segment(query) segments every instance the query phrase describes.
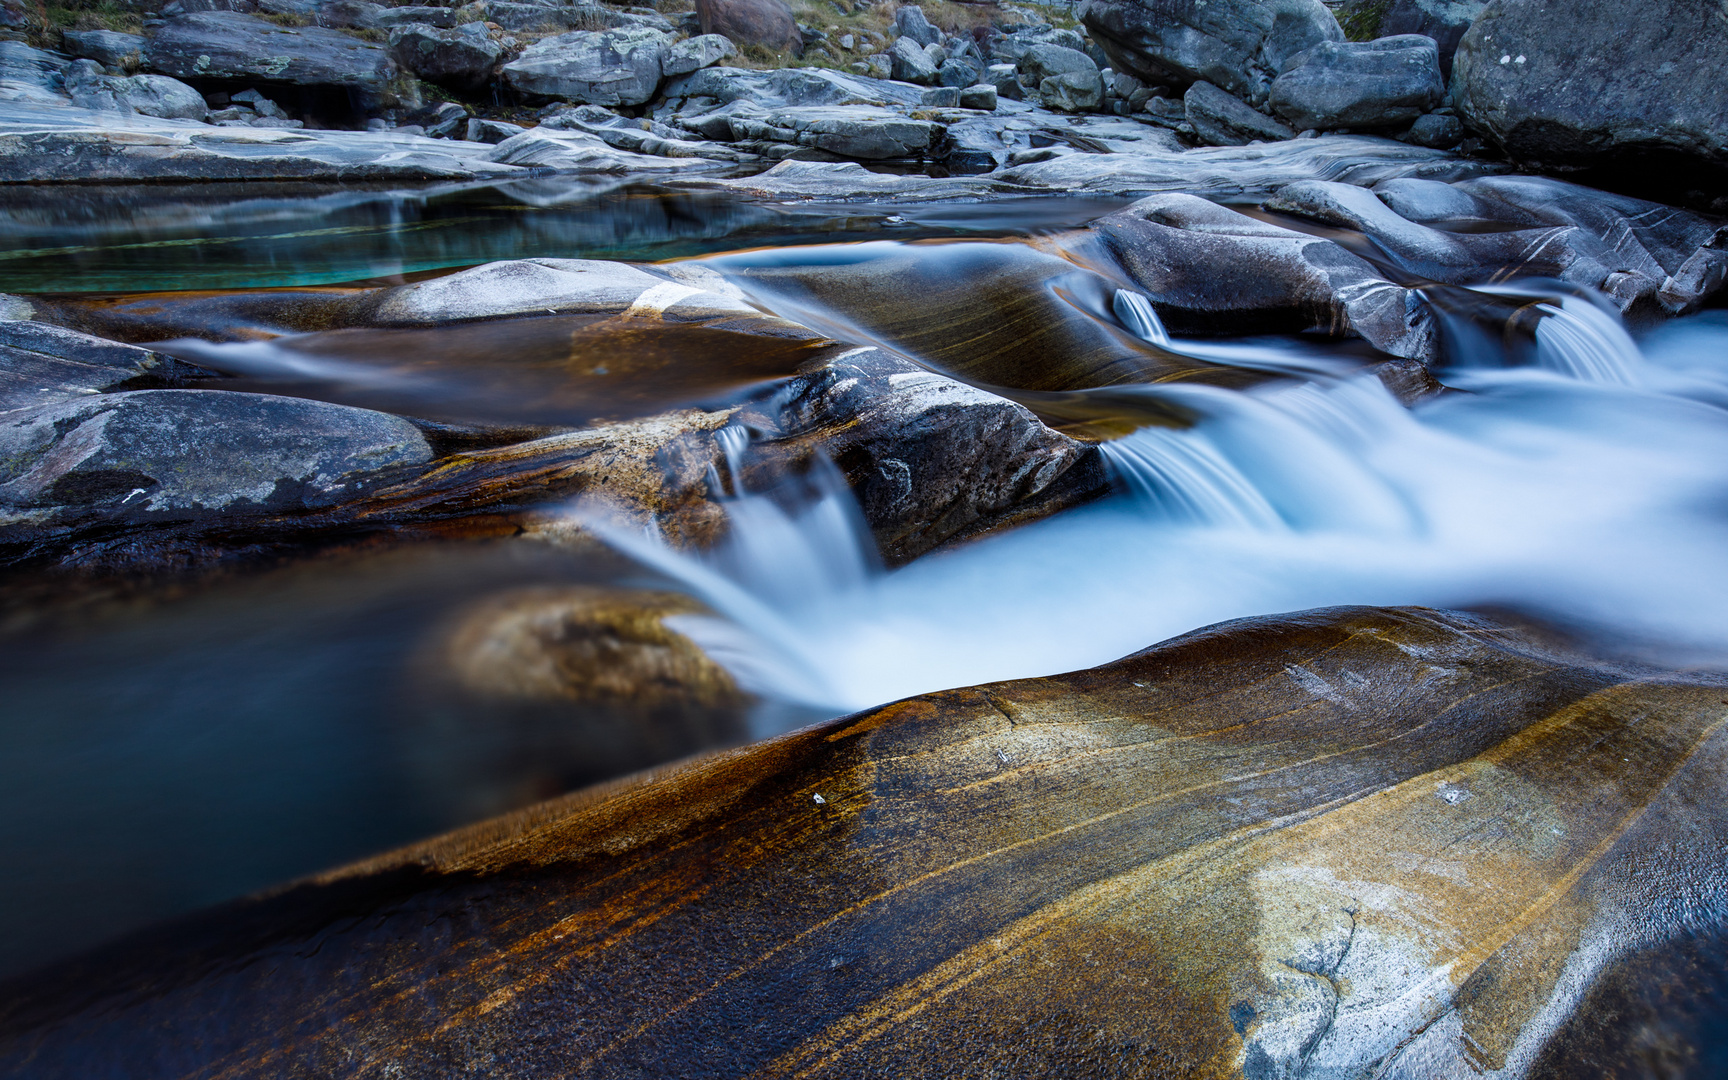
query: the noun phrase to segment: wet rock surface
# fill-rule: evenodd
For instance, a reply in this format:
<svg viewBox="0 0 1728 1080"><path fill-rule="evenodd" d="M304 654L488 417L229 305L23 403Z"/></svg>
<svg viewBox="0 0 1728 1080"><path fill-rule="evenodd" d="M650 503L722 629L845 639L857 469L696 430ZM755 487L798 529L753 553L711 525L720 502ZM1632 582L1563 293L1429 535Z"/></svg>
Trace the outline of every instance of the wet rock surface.
<svg viewBox="0 0 1728 1080"><path fill-rule="evenodd" d="M1342 608L1221 624L1092 670L915 697L629 784L568 797L147 934L8 986L0 1054L42 1076L83 1075L122 1063L165 1062L189 1039L236 1076L360 1066L446 1071L479 1054L512 1077L633 1069L699 1074L950 1075L954 1058L1029 1074L1198 1062L1205 1076L1319 1064L1348 1073L1400 1061L1453 1073L1480 1062L1568 1071L1596 1066L1590 1031L1659 1040L1688 1021L1678 1013L1618 1009L1632 967L1664 969L1693 990L1719 931L1710 903L1728 833L1715 792L1727 766L1721 688L1704 679L1602 665L1468 616L1417 609ZM1629 918L1644 926L1642 950L1622 955L1611 936ZM712 1037L745 1025L763 1038Z"/></svg>

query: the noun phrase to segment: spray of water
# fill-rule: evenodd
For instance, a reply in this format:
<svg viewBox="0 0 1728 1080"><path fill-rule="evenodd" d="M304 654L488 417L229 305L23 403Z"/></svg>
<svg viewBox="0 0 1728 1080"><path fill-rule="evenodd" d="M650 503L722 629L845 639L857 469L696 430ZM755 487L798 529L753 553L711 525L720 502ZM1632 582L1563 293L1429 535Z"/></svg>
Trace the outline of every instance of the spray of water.
<svg viewBox="0 0 1728 1080"><path fill-rule="evenodd" d="M1103 502L886 572L873 566L859 516L837 474L818 470L797 501L770 492L731 494L732 540L708 555L678 555L649 537L612 535L621 548L683 580L725 618L690 621L686 628L757 693L841 712L933 689L1089 667L1219 619L1337 604L1511 605L1684 663L1728 660L1728 472L1728 320L1683 319L1638 348L1613 317L1586 297L1555 297L1538 326L1535 364L1498 368L1482 356L1469 368L1469 389L1406 410L1369 375L1286 381L1248 393L1189 386L1153 388L1203 419L1187 430L1146 429L1103 447L1121 489ZM1119 296L1115 308L1126 324L1145 313ZM1154 315L1142 325L1148 340L1163 332ZM728 449L745 453L745 432Z"/></svg>

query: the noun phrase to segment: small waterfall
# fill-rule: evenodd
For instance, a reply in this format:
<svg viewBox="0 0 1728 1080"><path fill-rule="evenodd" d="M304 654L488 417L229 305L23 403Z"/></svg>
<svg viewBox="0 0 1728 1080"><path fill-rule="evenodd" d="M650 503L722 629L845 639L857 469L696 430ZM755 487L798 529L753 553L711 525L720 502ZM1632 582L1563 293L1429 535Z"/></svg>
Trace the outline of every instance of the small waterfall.
<svg viewBox="0 0 1728 1080"><path fill-rule="evenodd" d="M1126 290L1117 290L1112 301L1113 312L1128 330L1149 343L1166 348L1170 347L1172 341L1149 299L1142 294Z"/></svg>
<svg viewBox="0 0 1728 1080"><path fill-rule="evenodd" d="M1538 309L1546 315L1536 328L1536 363L1538 367L1578 380L1627 386L1635 385L1635 372L1640 361L1638 348L1617 315L1601 304L1584 297L1566 297L1554 304L1539 304Z"/></svg>
<svg viewBox="0 0 1728 1080"><path fill-rule="evenodd" d="M1502 354L1472 356L1473 390L1405 409L1371 375L1276 381L1250 393L1187 385L1144 387L1200 419L1184 431L1152 427L1103 445L1120 490L1110 498L884 572L874 563L868 531L838 472L825 463L771 491L725 489L732 534L715 552L675 553L655 538L597 527L620 548L683 582L722 616L680 623L746 686L769 698L838 713L921 692L1088 667L1223 619L1336 604L1499 605L1545 615L1667 662L1722 662L1728 652L1728 497L1718 463L1728 458L1728 321L1684 320L1641 357L1611 317L1559 298L1544 345L1566 359L1508 371ZM733 479L743 475L751 434L738 428L722 434L724 467ZM1604 377L1603 356L1616 357L1626 381Z"/></svg>

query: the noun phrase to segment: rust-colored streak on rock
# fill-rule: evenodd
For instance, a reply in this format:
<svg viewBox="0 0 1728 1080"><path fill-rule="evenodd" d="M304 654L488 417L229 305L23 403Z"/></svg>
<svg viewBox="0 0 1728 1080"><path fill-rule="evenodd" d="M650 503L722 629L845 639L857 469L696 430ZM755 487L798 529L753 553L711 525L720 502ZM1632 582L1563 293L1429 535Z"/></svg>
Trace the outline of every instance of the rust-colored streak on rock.
<svg viewBox="0 0 1728 1080"><path fill-rule="evenodd" d="M1720 890L1722 861L1700 863L1689 845L1728 834L1718 798L1727 753L1722 687L1562 656L1472 617L1417 610L1338 609L1224 624L1087 672L932 694L524 812L214 913L12 985L0 1024L0 1066L68 1077L144 1060L151 1075L182 1077L487 1073L494 1076L948 1076L957 1071L1011 1075L1227 1076L1322 1068L1357 1072L1408 1054L1448 1075L1524 1061L1593 997L1575 992L1608 962L1598 945L1630 918L1644 941L1665 942L1681 930L1678 911L1655 904L1683 875Z"/></svg>

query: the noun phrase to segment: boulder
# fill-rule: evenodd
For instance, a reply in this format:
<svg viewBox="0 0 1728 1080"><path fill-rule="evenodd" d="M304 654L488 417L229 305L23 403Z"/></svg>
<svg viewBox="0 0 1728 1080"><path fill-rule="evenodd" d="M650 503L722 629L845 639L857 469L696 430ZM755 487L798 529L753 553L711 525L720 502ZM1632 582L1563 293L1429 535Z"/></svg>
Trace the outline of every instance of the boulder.
<svg viewBox="0 0 1728 1080"><path fill-rule="evenodd" d="M1255 105L1265 102L1270 80L1291 56L1321 43L1343 41L1343 32L1321 0L1082 0L1077 12L1117 71L1124 71L1153 84L1183 87L1197 81L1208 81Z"/></svg>
<svg viewBox="0 0 1728 1080"><path fill-rule="evenodd" d="M1256 141L1270 142L1293 138L1297 132L1256 110L1240 99L1209 83L1196 82L1190 86L1184 96L1185 117L1198 140L1209 145L1226 146L1246 145Z"/></svg>
<svg viewBox="0 0 1728 1080"><path fill-rule="evenodd" d="M1017 65L1027 49L1037 44L1051 44L1085 53L1087 41L1081 34L1073 30L1045 26L1040 28L1021 30L996 38L990 47L991 59Z"/></svg>
<svg viewBox="0 0 1728 1080"><path fill-rule="evenodd" d="M140 75L121 77L105 75L94 60L79 60L68 66L65 75L65 88L74 105L88 109L138 114L167 119L204 120L209 112L204 97L191 87L175 79L158 75Z"/></svg>
<svg viewBox="0 0 1728 1080"><path fill-rule="evenodd" d="M636 105L654 98L660 84L669 43L665 35L651 29L624 29L595 32L578 31L544 39L526 48L519 58L503 66L503 77L512 88L524 94L609 106Z"/></svg>
<svg viewBox="0 0 1728 1080"><path fill-rule="evenodd" d="M936 80L939 85L961 89L978 83L984 73L982 67L970 59L947 59L942 62L938 70Z"/></svg>
<svg viewBox="0 0 1728 1080"><path fill-rule="evenodd" d="M1270 86L1270 108L1299 130L1333 130L1343 128L1385 128L1405 126L1440 104L1444 91L1434 40L1417 34L1365 42L1325 42L1292 58Z"/></svg>
<svg viewBox="0 0 1728 1080"><path fill-rule="evenodd" d="M498 142L488 157L492 162L521 168L550 169L562 172L617 175L638 171L658 172L688 168L703 161L694 154L682 157L639 153L616 148L605 139L587 131L548 128L543 125L523 131Z"/></svg>
<svg viewBox="0 0 1728 1080"><path fill-rule="evenodd" d="M1103 93L1102 82L1096 76L1078 72L1068 72L1043 78L1037 85L1037 98L1045 107L1059 112L1074 113L1096 112L1103 104Z"/></svg>
<svg viewBox="0 0 1728 1080"><path fill-rule="evenodd" d="M455 29L439 29L427 24L413 24L393 30L389 40L391 54L398 64L430 82L461 90L478 89L488 83L504 52L503 48L488 35L483 24L471 23Z"/></svg>
<svg viewBox="0 0 1728 1080"><path fill-rule="evenodd" d="M664 73L668 78L689 73L712 66L736 55L737 49L730 39L718 34L706 34L689 38L675 43L669 47L664 64Z"/></svg>
<svg viewBox="0 0 1728 1080"><path fill-rule="evenodd" d="M919 46L926 46L940 43L943 36L940 30L929 22L922 9L915 5L903 5L896 9L893 21L893 33L897 36L907 38Z"/></svg>
<svg viewBox="0 0 1728 1080"><path fill-rule="evenodd" d="M887 53L891 66L891 72L893 80L920 85L930 85L936 82L939 72L938 66L932 62L927 53L910 36L897 38Z"/></svg>
<svg viewBox="0 0 1728 1080"><path fill-rule="evenodd" d="M1490 5L1461 41L1454 63L1453 99L1465 124L1493 140L1519 161L1550 167L1593 167L1613 171L1620 186L1728 205L1720 193L1721 178L1728 169L1728 81L1720 77L1728 46L1728 22L1716 7L1690 0L1563 0L1537 5L1498 1Z"/></svg>
<svg viewBox="0 0 1728 1080"><path fill-rule="evenodd" d="M1338 1076L1472 1076L1486 1064L1536 1061L1543 1076L1643 1076L1653 1055L1688 1053L1720 1025L1724 871L1728 737L1714 678L1610 665L1469 615L1422 609L1337 608L1219 623L1090 670L924 694L498 818L147 932L6 984L0 1068L49 1076L96 1075L162 1059L219 1064L234 1078L318 1074L355 1054L414 1076L446 1074L467 1061L506 1062L521 1080L577 1075L938 1078L967 1070L997 1076L1173 1075L1198 1062L1212 1075L1298 1076L1319 1061Z"/></svg>
<svg viewBox="0 0 1728 1080"><path fill-rule="evenodd" d="M221 11L190 13L170 20L148 40L143 65L153 72L199 82L257 82L338 88L358 94L363 109L392 104L397 100L391 85L399 73L386 48L337 31L314 26L291 29L247 14Z"/></svg>
<svg viewBox="0 0 1728 1080"><path fill-rule="evenodd" d="M651 9L624 10L600 3L578 3L566 5L510 2L506 0L487 0L485 18L503 29L536 33L553 33L581 30L587 31L624 28L644 28L657 30L670 35L675 31L671 22Z"/></svg>
<svg viewBox="0 0 1728 1080"><path fill-rule="evenodd" d="M772 50L795 53L802 52L803 41L791 9L784 0L696 0L702 34L720 34L739 45L759 45Z"/></svg>
<svg viewBox="0 0 1728 1080"><path fill-rule="evenodd" d="M66 65L65 57L36 48L16 40L0 40L0 101L19 102L37 105L65 105L67 100L63 92L62 70Z"/></svg>
<svg viewBox="0 0 1728 1080"><path fill-rule="evenodd" d="M917 87L821 68L789 68L754 70L729 67L710 67L667 83L664 94L679 120L699 115L705 105L739 103L767 108L786 106L866 104L880 106L917 106L922 93Z"/></svg>
<svg viewBox="0 0 1728 1080"><path fill-rule="evenodd" d="M93 60L108 68L122 70L129 74L139 68L146 39L139 35L103 30L69 31L63 34L64 47L71 56Z"/></svg>
<svg viewBox="0 0 1728 1080"><path fill-rule="evenodd" d="M1411 280L1469 285L1516 276L1555 278L1602 292L1624 312L1641 316L1692 310L1720 288L1728 269L1728 227L1701 215L1538 177L1495 177L1449 185L1410 179L1385 181L1372 191L1351 185L1315 180L1295 183L1279 190L1264 206L1368 235L1389 274Z"/></svg>
<svg viewBox="0 0 1728 1080"><path fill-rule="evenodd" d="M295 398L210 390L148 390L105 394L6 413L0 420L0 504L12 510L134 521L269 510L282 511L325 505L361 489L370 475L389 468L426 462L432 455L420 431L403 419L375 412Z"/></svg>
<svg viewBox="0 0 1728 1080"><path fill-rule="evenodd" d="M10 318L0 322L0 416L50 403L88 399L89 395L123 388L140 389L150 385L163 386L204 373L170 357L146 349L110 341L51 324ZM10 316L35 314L29 310L6 313Z"/></svg>
<svg viewBox="0 0 1728 1080"><path fill-rule="evenodd" d="M862 105L793 107L762 109L740 101L684 124L708 138L742 142L790 143L860 160L879 160L920 156L938 146L945 131L942 123L910 117L883 108ZM957 101L957 91L943 87Z"/></svg>
<svg viewBox="0 0 1728 1080"><path fill-rule="evenodd" d="M1367 41L1384 37L1414 34L1426 36L1436 41L1442 75L1450 77L1453 56L1463 35L1487 5L1487 0L1347 0L1335 10L1341 26L1352 41Z"/></svg>
<svg viewBox="0 0 1728 1080"><path fill-rule="evenodd" d="M1464 133L1463 125L1455 116L1435 113L1429 113L1417 118L1403 137L1412 144L1439 149L1452 149L1462 141Z"/></svg>
<svg viewBox="0 0 1728 1080"><path fill-rule="evenodd" d="M1091 227L1151 302L1171 334L1301 333L1356 334L1385 354L1427 361L1437 356L1438 332L1428 306L1414 290L1391 283L1381 272L1332 241L1266 223L1190 194L1155 195L1094 223Z"/></svg>
<svg viewBox="0 0 1728 1080"><path fill-rule="evenodd" d="M513 136L521 133L527 129L521 125L478 117L473 117L468 120L465 131L465 140L496 145Z"/></svg>
<svg viewBox="0 0 1728 1080"><path fill-rule="evenodd" d="M988 84L978 84L961 90L958 107L993 112L998 106L998 92L995 86Z"/></svg>

